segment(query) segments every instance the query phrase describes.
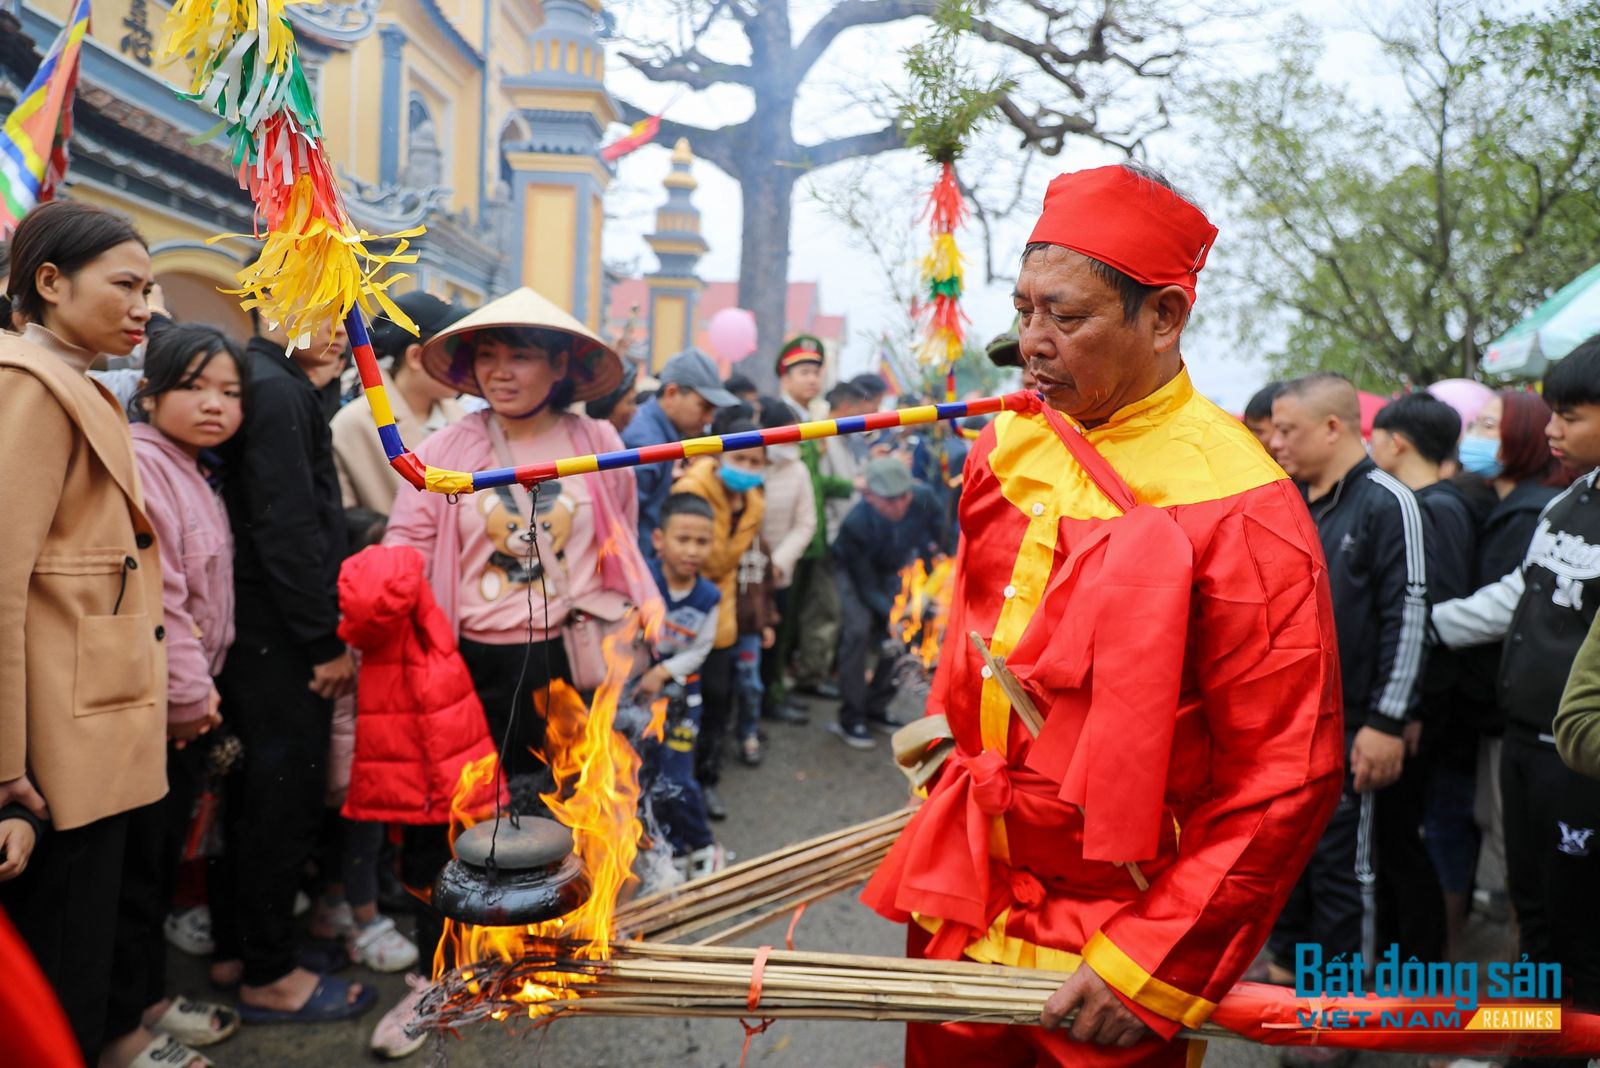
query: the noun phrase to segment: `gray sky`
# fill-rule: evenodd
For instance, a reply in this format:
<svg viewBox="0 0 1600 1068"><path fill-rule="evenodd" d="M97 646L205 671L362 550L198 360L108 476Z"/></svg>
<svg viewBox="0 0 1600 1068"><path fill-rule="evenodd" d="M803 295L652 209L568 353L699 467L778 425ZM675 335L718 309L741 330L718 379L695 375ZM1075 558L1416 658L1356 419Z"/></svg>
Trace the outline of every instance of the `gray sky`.
<svg viewBox="0 0 1600 1068"><path fill-rule="evenodd" d="M790 279L819 282L825 312L848 315L851 336L841 363L846 371L866 369L874 358L873 337L902 321L880 268L849 229L831 219L813 194L859 180L876 201L886 242L917 253L927 246L925 230L915 224L920 202L900 190L925 190L937 175L922 156L901 152L877 157L867 168L848 163L822 172L798 188L794 209ZM1193 77L1211 70L1239 73L1261 69L1271 61L1269 38L1294 13L1319 27L1328 46L1322 71L1372 102L1381 102L1388 76L1347 8L1300 0L1261 18L1208 20L1191 31ZM797 139L810 142L874 127L870 116L848 111L849 98L899 74L899 50L914 42L921 31L915 23L844 34L816 69L797 106ZM1202 275L1196 319L1185 337L1185 353L1198 386L1222 406L1237 412L1267 374L1256 354L1239 351L1207 302L1228 299ZM622 161L608 206L605 248L608 260L636 260L641 271L654 270L655 262L643 241L662 197L670 144L643 148ZM737 278L740 208L737 184L703 160L694 169L700 184L696 197L710 249L699 269L704 280ZM1045 185L1056 173L1115 162L1121 154L1080 138L1056 158L1035 160L1028 175L1028 194L1015 214L995 229L996 273L1014 263L1036 215ZM1227 206L1213 203L1189 172L1204 147L1202 129L1184 120L1150 140L1148 160L1197 194L1221 232L1210 264L1225 263L1229 255ZM972 336L983 341L1009 327L1012 316L1009 282L983 285L980 236L970 227L956 236L967 254L968 292L964 302ZM721 88L710 93L681 95L667 115L694 124L719 126L748 114L750 103L741 89ZM679 92L676 86L651 84L616 61L609 66L612 91L644 108L659 108ZM971 164L1005 171L1018 165L1014 135L987 136ZM797 36L826 4L823 0L793 0ZM1399 6L1391 1L1364 8L1368 18L1383 18Z"/></svg>

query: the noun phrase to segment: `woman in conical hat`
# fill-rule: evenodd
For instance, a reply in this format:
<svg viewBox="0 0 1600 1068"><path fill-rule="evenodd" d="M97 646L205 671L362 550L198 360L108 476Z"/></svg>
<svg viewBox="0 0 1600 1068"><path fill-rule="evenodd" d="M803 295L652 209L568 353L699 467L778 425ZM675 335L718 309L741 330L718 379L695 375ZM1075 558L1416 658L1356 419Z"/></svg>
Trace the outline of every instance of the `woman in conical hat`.
<svg viewBox="0 0 1600 1068"><path fill-rule="evenodd" d="M635 541L637 498L632 472L614 471L544 483L534 498L521 487L482 491L453 505L439 494L400 491L384 543L413 545L424 554L435 597L455 626L496 738L502 736L527 641L529 592L537 602L533 626L534 651L517 702L521 708L549 677L575 680L560 633L574 609L609 594L623 594L636 606L653 595L653 586ZM435 467L468 471L519 465L622 448L611 424L567 411L571 403L605 395L617 386L624 372L620 357L583 324L531 289L523 288L487 304L425 342L421 360L430 375L487 401L488 407L437 433L416 450L420 459ZM505 756L509 772L536 770L540 766L528 749L542 746L542 725L527 706Z"/></svg>
<svg viewBox="0 0 1600 1068"><path fill-rule="evenodd" d="M434 598L456 629L458 642L516 795L518 777L540 774L545 729L532 698L555 678L578 684L562 631L577 610L597 615L602 604L641 606L658 595L636 543L637 501L633 472L620 470L545 482L534 497L520 487L482 491L454 502L439 494L403 488L396 499L384 540L385 546L410 546L422 552ZM489 406L430 436L415 451L421 461L438 468L472 472L619 449L623 443L610 423L570 412L569 405L608 394L622 381L623 365L616 353L578 320L529 288L523 288L487 304L425 342L421 361L429 374L465 393L482 397ZM451 854L443 833L424 841L408 836L405 880L422 890ZM420 924L417 942L429 951L438 943L439 923ZM381 1044L395 1021L386 1016L373 1040ZM507 732L512 706L517 708L516 732ZM390 1015L412 1012L411 998Z"/></svg>

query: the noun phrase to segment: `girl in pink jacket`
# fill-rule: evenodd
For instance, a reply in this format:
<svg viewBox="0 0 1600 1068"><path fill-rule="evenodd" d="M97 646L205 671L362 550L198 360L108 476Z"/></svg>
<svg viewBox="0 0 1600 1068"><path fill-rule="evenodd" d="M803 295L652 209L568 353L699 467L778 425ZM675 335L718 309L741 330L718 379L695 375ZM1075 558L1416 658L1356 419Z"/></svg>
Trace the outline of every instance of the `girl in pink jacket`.
<svg viewBox="0 0 1600 1068"><path fill-rule="evenodd" d="M140 388L129 404L133 445L147 514L156 534L163 576L163 617L161 633L168 664L168 793L158 817L130 822L124 862L125 884L138 868L138 885L148 897L139 918L164 916L174 893L182 841L201 775L198 749L182 750L221 724L220 698L213 681L234 638L233 542L210 451L232 437L242 423L242 362L234 345L218 330L202 325L169 325L152 329ZM125 986L118 999L139 1005L144 1026L168 1034L192 1049L220 1042L239 1028L239 1016L232 1008L165 996L166 949L161 923L141 923L137 945L127 947L128 967L119 971Z"/></svg>

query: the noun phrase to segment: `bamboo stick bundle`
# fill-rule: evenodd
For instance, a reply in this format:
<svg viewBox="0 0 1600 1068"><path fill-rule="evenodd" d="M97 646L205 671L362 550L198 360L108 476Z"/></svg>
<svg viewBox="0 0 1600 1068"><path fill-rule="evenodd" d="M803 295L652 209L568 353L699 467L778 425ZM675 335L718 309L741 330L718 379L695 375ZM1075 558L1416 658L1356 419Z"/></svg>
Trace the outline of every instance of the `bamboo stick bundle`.
<svg viewBox="0 0 1600 1068"><path fill-rule="evenodd" d="M625 942L612 945L609 960L584 959L581 946L546 943L517 961L491 963L448 974L424 995L419 1008L420 1026L444 1031L477 1021L527 1019L537 1028L565 1015L628 1017L711 1017L919 1022L983 1022L1013 1025L1036 1025L1046 1002L1071 974L957 961L938 961L760 949ZM1586 1056L1600 1046L1600 1016L1559 1004L1559 1029L1544 1031L1449 1029L1370 1030L1325 1020L1329 1015L1411 1013L1427 1001L1393 997L1317 998L1315 1011L1288 989L1243 982L1221 1000L1208 1022L1179 1034L1188 1038L1241 1040L1273 1045L1310 1045L1432 1054L1512 1056Z"/></svg>
<svg viewBox="0 0 1600 1068"><path fill-rule="evenodd" d="M1010 1024L1036 1024L1046 1000L1069 978L1069 973L1007 968L970 962L931 961L731 947L687 946L635 942L614 944L609 960L587 960L571 955L571 947L547 946L517 962L488 964L448 975L425 995L419 1012L428 1027L450 1028L487 1019L530 1018L540 1027L561 1015L757 1017L777 1019L852 1019L909 1022L974 1021ZM1220 1028L1205 1027L1195 1037L1237 1037Z"/></svg>
<svg viewBox="0 0 1600 1068"><path fill-rule="evenodd" d="M907 808L807 840L729 867L704 878L637 898L617 908L613 930L630 937L671 942L699 933L703 943L723 941L792 910L863 883L882 860L914 812Z"/></svg>

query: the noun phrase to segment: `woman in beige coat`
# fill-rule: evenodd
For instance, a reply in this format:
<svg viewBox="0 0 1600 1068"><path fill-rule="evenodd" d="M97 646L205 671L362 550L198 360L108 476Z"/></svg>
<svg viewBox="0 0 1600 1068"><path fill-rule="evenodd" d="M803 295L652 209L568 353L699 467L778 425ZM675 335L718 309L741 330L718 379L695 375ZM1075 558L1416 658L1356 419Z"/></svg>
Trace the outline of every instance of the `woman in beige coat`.
<svg viewBox="0 0 1600 1068"><path fill-rule="evenodd" d="M0 886L0 900L58 993L88 1064L95 1064L104 1038L128 815L166 794L166 689L161 568L154 532L145 515L129 431L118 402L85 375L97 354L126 355L142 341L149 318L150 258L143 241L126 219L83 204L59 201L37 208L24 219L13 238L9 298L26 324L22 337L0 336L0 495L7 519L0 526L0 806L19 802L44 827L22 873Z"/></svg>

